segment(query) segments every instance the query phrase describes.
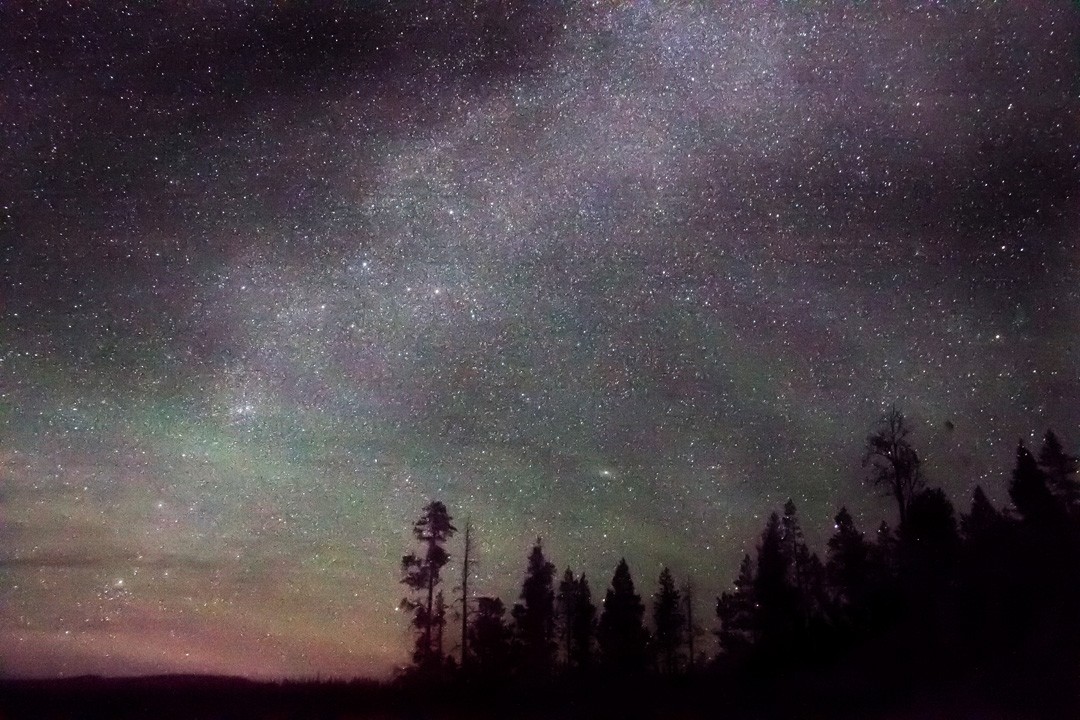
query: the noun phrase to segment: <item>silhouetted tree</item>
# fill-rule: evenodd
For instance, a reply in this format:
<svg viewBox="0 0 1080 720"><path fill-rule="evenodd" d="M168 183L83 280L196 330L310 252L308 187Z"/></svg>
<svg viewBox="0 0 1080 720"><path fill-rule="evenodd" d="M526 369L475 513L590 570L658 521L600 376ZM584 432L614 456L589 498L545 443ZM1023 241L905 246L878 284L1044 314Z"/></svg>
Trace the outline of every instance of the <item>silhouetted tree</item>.
<svg viewBox="0 0 1080 720"><path fill-rule="evenodd" d="M473 560L472 558L471 523L467 518L465 528L462 568L460 605L461 609L461 628L460 632L461 644L461 668L465 670L469 659L469 638L468 627L470 615L470 601L468 588Z"/></svg>
<svg viewBox="0 0 1080 720"><path fill-rule="evenodd" d="M793 500L788 499L784 506L781 522L781 531L782 549L786 556L792 583L801 594L804 590L803 584L804 580L803 575L810 555Z"/></svg>
<svg viewBox="0 0 1080 720"><path fill-rule="evenodd" d="M687 579L683 586L681 591L685 609L686 629L685 635L687 647L687 665L690 672L695 670L697 661L696 650L696 637L702 631L695 622L694 616L695 606L695 587L692 579Z"/></svg>
<svg viewBox="0 0 1080 720"><path fill-rule="evenodd" d="M1016 463L1009 488L1009 494L1017 511L1023 520L1036 524L1056 522L1057 510L1059 506L1048 486L1047 475L1021 440L1017 448Z"/></svg>
<svg viewBox="0 0 1080 720"><path fill-rule="evenodd" d="M1047 430L1039 455L1039 465L1046 477L1050 489L1060 500L1070 512L1076 512L1080 507L1080 485L1075 477L1078 471L1078 459L1065 451L1060 441L1052 430Z"/></svg>
<svg viewBox="0 0 1080 720"><path fill-rule="evenodd" d="M863 466L871 468L870 482L893 497L898 506L900 527L904 525L910 504L924 485L921 473L921 460L909 441L910 430L902 413L894 406L879 421L877 429L867 438Z"/></svg>
<svg viewBox="0 0 1080 720"><path fill-rule="evenodd" d="M716 611L720 624L718 634L722 650L731 655L743 654L751 648L756 639L756 602L754 598L755 581L752 561L750 555L745 554L741 564L739 574L734 583L734 592L725 592L718 598Z"/></svg>
<svg viewBox="0 0 1080 720"><path fill-rule="evenodd" d="M571 569L567 567L558 588L556 599L556 611L558 624L561 659L568 666L570 662L575 612L577 608L578 583Z"/></svg>
<svg viewBox="0 0 1080 720"><path fill-rule="evenodd" d="M577 579L574 595L574 608L572 614L569 654L568 659L572 667L581 670L588 670L593 665L593 642L596 626L596 608L592 601L591 590L584 574Z"/></svg>
<svg viewBox="0 0 1080 720"><path fill-rule="evenodd" d="M643 625L644 606L635 591L627 562L623 558L616 567L611 585L606 594L597 634L602 659L606 668L617 673L632 673L644 670L647 663L648 634Z"/></svg>
<svg viewBox="0 0 1080 720"><path fill-rule="evenodd" d="M888 522L883 520L879 525L875 534L875 538L870 548L871 571L875 574L892 577L896 575L896 570L899 542Z"/></svg>
<svg viewBox="0 0 1080 720"><path fill-rule="evenodd" d="M960 526L964 540L971 545L980 547L992 538L1000 536L1003 531L1004 515L993 507L981 486L976 486L973 492L971 508L969 513L961 516Z"/></svg>
<svg viewBox="0 0 1080 720"><path fill-rule="evenodd" d="M556 599L562 656L565 666L572 669L583 670L591 666L592 647L596 621L596 609L591 600L591 591L584 575L575 578L571 569L567 568L560 583Z"/></svg>
<svg viewBox="0 0 1080 720"><path fill-rule="evenodd" d="M414 594L413 598L403 598L401 606L413 614L412 623L418 633L413 659L418 666L429 668L441 664L442 654L434 643L436 630L440 630L445 620L445 613L440 616L435 606L435 589L439 583L441 570L449 560L449 556L443 547L457 529L451 524L452 519L443 502L433 501L424 508L423 513L414 524L413 533L424 549L422 555L410 554L403 557L402 564L404 575L402 581Z"/></svg>
<svg viewBox="0 0 1080 720"><path fill-rule="evenodd" d="M514 620L517 639L520 648L522 668L528 673L543 675L551 672L556 648L555 637L555 598L553 587L555 568L543 555L541 540L538 538L530 553L519 602L514 607L512 613Z"/></svg>
<svg viewBox="0 0 1080 720"><path fill-rule="evenodd" d="M940 487L921 491L911 502L906 522L900 531L901 578L907 623L904 627L906 651L929 661L944 662L945 658L942 652L952 645L949 641L954 625L950 620L949 610L952 599L960 545L954 508Z"/></svg>
<svg viewBox="0 0 1080 720"><path fill-rule="evenodd" d="M675 673L678 669L679 649L682 643L684 618L681 607L681 596L675 585L674 580L669 569L664 566L658 580L658 588L653 600L653 616L655 631L654 639L661 671L670 674Z"/></svg>
<svg viewBox="0 0 1080 720"><path fill-rule="evenodd" d="M803 617L804 622L808 628L815 625L819 625L825 621L825 616L830 605L828 590L827 570L824 564L816 553L811 552L805 562L801 572L803 591L800 601L802 605Z"/></svg>
<svg viewBox="0 0 1080 720"><path fill-rule="evenodd" d="M785 643L791 638L799 613L797 592L790 580L790 559L785 549L783 528L780 516L774 512L770 517L763 532L758 550L754 587L754 595L756 606L756 620L755 627L758 643L770 647Z"/></svg>
<svg viewBox="0 0 1080 720"><path fill-rule="evenodd" d="M899 583L899 541L886 521L882 521L877 529L874 542L870 543L868 557L867 610L870 622L877 628L894 620L900 611L901 602Z"/></svg>
<svg viewBox="0 0 1080 720"><path fill-rule="evenodd" d="M828 550L826 570L828 581L832 596L839 610L850 620L858 620L864 609L867 594L870 548L862 533L856 527L853 519L846 507L842 507L835 517L835 532L828 541Z"/></svg>
<svg viewBox="0 0 1080 720"><path fill-rule="evenodd" d="M918 572L931 574L935 580L942 580L952 568L959 546L959 538L954 508L940 487L921 491L913 500L909 508L908 521L901 531L901 545L906 559L917 566Z"/></svg>
<svg viewBox="0 0 1080 720"><path fill-rule="evenodd" d="M477 601L477 608L472 622L469 627L471 653L474 660L476 672L486 676L497 676L507 674L509 670L510 652L510 631L504 621L505 607L501 599L494 597L479 597Z"/></svg>
<svg viewBox="0 0 1080 720"><path fill-rule="evenodd" d="M444 644L445 632L447 617L447 605L442 591L441 590L436 593L434 604L433 624L435 629L435 639L436 657L440 659L445 658Z"/></svg>
<svg viewBox="0 0 1080 720"><path fill-rule="evenodd" d="M1051 488L1048 474L1021 442L1018 446L1016 463L1008 491L1020 518L1012 545L1017 558L1013 572L1017 580L1009 594L1014 624L1023 630L1016 634L1017 646L1030 666L1028 671L1058 677L1058 684L1074 684L1076 672L1080 670L1080 598L1080 526L1070 519L1065 503ZM1047 466L1054 467L1054 451L1052 444L1047 453ZM1057 467L1067 469L1068 463Z"/></svg>
<svg viewBox="0 0 1080 720"><path fill-rule="evenodd" d="M956 621L964 645L974 658L985 658L996 649L1016 645L1018 605L1013 598L1026 596L1028 589L1019 584L1016 569L1018 558L1014 529L1004 514L994 507L980 486L975 486L970 511L962 515L960 523L962 539L961 558L962 579L960 583Z"/></svg>
<svg viewBox="0 0 1080 720"><path fill-rule="evenodd" d="M804 629L819 612L824 604L824 592L825 572L819 558L811 552L805 540L794 502L790 498L784 505L784 513L781 519L781 547L786 560L790 584L794 590L798 616L798 624Z"/></svg>

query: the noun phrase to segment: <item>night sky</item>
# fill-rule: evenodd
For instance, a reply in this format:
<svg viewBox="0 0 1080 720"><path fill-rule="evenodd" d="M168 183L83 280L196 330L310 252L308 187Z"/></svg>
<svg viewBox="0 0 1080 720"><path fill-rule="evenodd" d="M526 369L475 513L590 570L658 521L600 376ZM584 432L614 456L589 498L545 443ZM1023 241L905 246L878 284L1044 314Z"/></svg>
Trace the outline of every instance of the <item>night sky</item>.
<svg viewBox="0 0 1080 720"><path fill-rule="evenodd" d="M770 512L792 496L819 552L842 503L868 531L896 511L863 482L862 447L876 420L893 401L911 418L929 478L964 508L977 482L1001 505L1016 443L1055 427L1075 454L1080 442L1080 13L1071 2L498 2L234 2L0 3L0 674L47 675L203 672L265 677L387 676L410 656L399 559L412 549L409 527L429 498L444 500L461 528L470 515L479 547L475 592L516 600L527 551L538 535L555 565L586 572L597 596L624 555L643 594L652 594L662 564L696 583L700 624L711 630L715 596L730 583ZM460 537L452 543L447 590L457 583Z"/></svg>

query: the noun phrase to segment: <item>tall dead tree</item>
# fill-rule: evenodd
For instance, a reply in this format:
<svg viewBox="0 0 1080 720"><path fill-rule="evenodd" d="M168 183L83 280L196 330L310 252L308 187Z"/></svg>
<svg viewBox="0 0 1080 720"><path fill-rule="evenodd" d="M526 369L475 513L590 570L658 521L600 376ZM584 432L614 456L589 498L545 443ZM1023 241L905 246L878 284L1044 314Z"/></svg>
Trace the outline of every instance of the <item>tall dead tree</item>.
<svg viewBox="0 0 1080 720"><path fill-rule="evenodd" d="M462 670L467 666L469 654L468 649L469 604L468 585L471 568L471 520L467 519L464 532L464 545L461 587L461 664Z"/></svg>
<svg viewBox="0 0 1080 720"><path fill-rule="evenodd" d="M695 651L695 637L697 628L694 623L694 588L692 580L687 579L682 588L682 594L686 609L685 613L687 633L686 634L689 652L687 667L690 672L694 671L696 658Z"/></svg>
<svg viewBox="0 0 1080 720"><path fill-rule="evenodd" d="M867 439L862 465L871 469L869 482L882 489L885 494L893 497L898 506L900 527L904 527L911 501L923 488L925 484L921 471L921 460L909 441L910 429L903 415L894 405L879 421L877 428Z"/></svg>

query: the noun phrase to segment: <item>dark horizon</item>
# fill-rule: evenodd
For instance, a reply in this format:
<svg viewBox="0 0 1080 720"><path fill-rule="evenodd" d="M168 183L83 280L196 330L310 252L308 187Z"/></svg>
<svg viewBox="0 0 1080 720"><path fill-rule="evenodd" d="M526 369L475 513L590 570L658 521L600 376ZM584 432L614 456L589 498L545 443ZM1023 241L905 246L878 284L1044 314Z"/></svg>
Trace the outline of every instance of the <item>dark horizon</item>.
<svg viewBox="0 0 1080 720"><path fill-rule="evenodd" d="M334 676L385 678L408 662L414 641L399 605L401 565L419 509L437 499L476 531L474 593L515 602L526 558L537 536L559 572L585 573L600 597L622 556L646 595L663 567L697 585L695 612L706 628L773 510L794 499L809 546L823 555L841 505L865 533L898 520L892 502L870 489L861 459L867 434L893 403L908 417L928 481L965 513L976 485L1005 507L1018 438L1034 449L1052 427L1075 456L1080 448L1080 238L1077 4L800 3L514 2L289 2L9 3L0 8L0 129L0 677L182 673L267 678ZM461 574L454 546L446 578Z"/></svg>

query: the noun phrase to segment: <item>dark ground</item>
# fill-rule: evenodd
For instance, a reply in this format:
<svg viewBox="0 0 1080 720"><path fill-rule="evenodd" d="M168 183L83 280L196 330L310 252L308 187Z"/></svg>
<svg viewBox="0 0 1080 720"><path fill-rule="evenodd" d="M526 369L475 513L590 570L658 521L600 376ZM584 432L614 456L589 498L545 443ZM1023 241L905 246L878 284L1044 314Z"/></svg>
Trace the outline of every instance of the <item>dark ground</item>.
<svg viewBox="0 0 1080 720"><path fill-rule="evenodd" d="M704 673L694 677L592 680L506 685L463 683L426 689L402 684L381 684L367 681L266 683L226 677L170 676L131 678L83 677L59 680L0 680L0 720L19 718L94 719L100 718L231 719L369 718L373 720L449 720L511 718L623 719L628 720L723 718L754 720L770 718L868 718L886 720L976 718L989 720L1078 717L1080 708L1073 697L1049 697L1032 684L1018 681L990 687L984 681L952 679L936 683L897 678L892 682L866 683L855 674L834 671L827 677L812 671L795 672L766 681L744 674Z"/></svg>

